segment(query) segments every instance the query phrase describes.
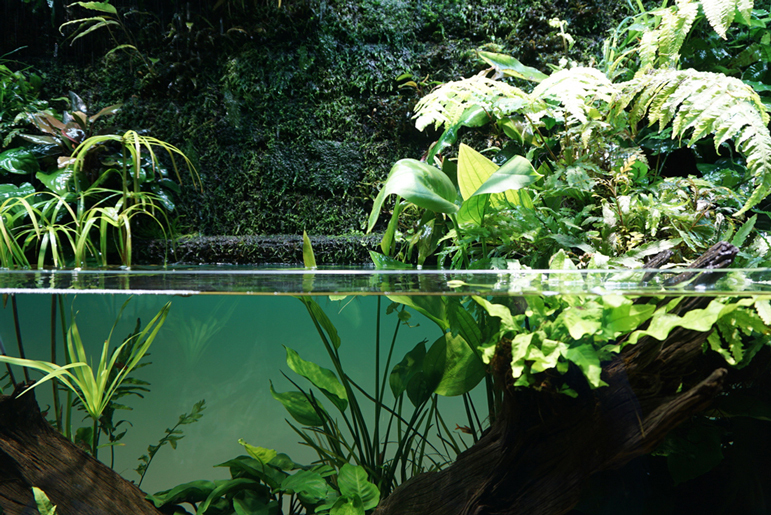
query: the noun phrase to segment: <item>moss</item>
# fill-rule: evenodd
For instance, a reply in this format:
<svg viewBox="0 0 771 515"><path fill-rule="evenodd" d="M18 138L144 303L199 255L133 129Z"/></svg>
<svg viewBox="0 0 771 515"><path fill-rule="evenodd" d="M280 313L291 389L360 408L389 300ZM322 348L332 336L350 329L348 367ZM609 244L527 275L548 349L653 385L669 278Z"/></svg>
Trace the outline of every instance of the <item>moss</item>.
<svg viewBox="0 0 771 515"><path fill-rule="evenodd" d="M62 59L39 63L47 73L45 94L53 99L75 89L91 106L124 102L124 110L114 119L116 130L139 129L177 145L193 159L204 183L204 192L194 192L188 179L174 215L181 231L206 235L300 234L304 229L313 234L351 234L361 230L377 189L395 161L404 157L420 157L435 135L416 132L410 114L420 94L413 89L400 89L395 78L405 73L432 81L454 80L481 70L485 64L474 58L474 50L483 44L518 56L525 62L542 68L563 56L562 41L547 21L554 16L569 20L568 30L579 40L571 56L587 60L623 8L607 0L535 0L525 3L513 0L286 0L278 10L275 3L226 1L214 12L210 2L177 3L178 12L162 0L145 0L143 9L153 16L127 19L141 51L155 60L152 73L133 56L117 52L104 57L111 44L107 38L94 39L87 58L66 53ZM122 13L130 0L114 0Z"/></svg>

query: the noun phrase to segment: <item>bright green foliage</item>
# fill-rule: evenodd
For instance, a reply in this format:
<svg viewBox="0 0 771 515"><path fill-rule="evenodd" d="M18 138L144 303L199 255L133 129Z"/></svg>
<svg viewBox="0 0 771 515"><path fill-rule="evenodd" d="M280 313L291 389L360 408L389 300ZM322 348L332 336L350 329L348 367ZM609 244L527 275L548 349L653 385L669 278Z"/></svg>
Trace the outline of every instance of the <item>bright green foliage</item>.
<svg viewBox="0 0 771 515"><path fill-rule="evenodd" d="M733 216L739 216L760 202L771 190L771 136L768 130L769 116L758 94L750 87L739 80L715 73L665 70L649 72L631 81L620 85L620 94L616 97L617 109L623 109L631 105L629 124L634 127L646 115L650 125L658 122L660 130L672 123L672 139L690 135L688 146L709 135L714 135L714 145L717 152L725 141L734 140L739 151L745 155L747 167L756 181L755 190L742 208Z"/></svg>
<svg viewBox="0 0 771 515"><path fill-rule="evenodd" d="M67 387L76 397L93 422L93 427L90 440L92 454L96 457L99 435L98 431L100 420L116 398L137 391L129 377L131 371L141 366L140 362L144 358L168 315L170 303L166 304L144 328L134 334L110 352L110 341L114 330L128 301L125 302L103 346L99 364L94 369L87 354L74 317L67 334L67 347L69 362L62 366L49 362L11 357L4 355L0 356L0 362L39 370L47 374L24 392L43 384L49 380L55 379ZM128 353L124 353L124 349L128 349ZM71 434L68 427L67 434Z"/></svg>
<svg viewBox="0 0 771 515"><path fill-rule="evenodd" d="M44 491L38 488L33 486L32 488L34 497L38 512L41 515L55 515L56 511L56 506L52 504L52 503L44 492Z"/></svg>
<svg viewBox="0 0 771 515"><path fill-rule="evenodd" d="M172 510L176 513L187 513L179 504L187 503L194 506L196 515L231 513L238 515L248 515L258 513L278 513L285 500L293 513L315 513L325 515L344 513L362 515L376 506L380 498L380 494L376 486L367 480L367 473L362 466L345 463L338 469L325 465L304 466L296 463L287 455L274 450L251 445L243 440L238 440L249 456L239 456L217 466L229 468L231 479L214 481L192 481L147 497L158 508Z"/></svg>

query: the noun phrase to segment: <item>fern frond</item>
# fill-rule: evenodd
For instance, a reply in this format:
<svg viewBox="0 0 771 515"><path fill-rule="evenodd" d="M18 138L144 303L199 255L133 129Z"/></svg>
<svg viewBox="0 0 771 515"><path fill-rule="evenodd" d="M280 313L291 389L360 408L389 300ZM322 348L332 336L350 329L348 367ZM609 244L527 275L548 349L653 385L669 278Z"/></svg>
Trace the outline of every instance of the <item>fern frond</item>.
<svg viewBox="0 0 771 515"><path fill-rule="evenodd" d="M657 28L646 32L641 39L639 52L641 60L639 74L649 67L659 68L664 67L673 67L679 59L679 52L698 14L698 5L695 0L678 0L675 6L656 10L650 13L661 18L661 22Z"/></svg>
<svg viewBox="0 0 771 515"><path fill-rule="evenodd" d="M504 82L488 79L483 73L469 78L444 84L440 86L420 100L416 105L414 118L417 129L421 131L432 123L437 130L440 126L449 127L458 123L466 109L475 105L490 106L500 99L509 98L521 98L529 102L530 98L528 94L521 90Z"/></svg>
<svg viewBox="0 0 771 515"><path fill-rule="evenodd" d="M727 29L733 21L737 12L744 18L748 20L751 11L753 7L753 0L700 0L705 16L716 33L723 39L727 39L726 34Z"/></svg>
<svg viewBox="0 0 771 515"><path fill-rule="evenodd" d="M768 129L769 117L759 96L752 88L741 81L718 73L700 72L692 70L649 70L645 75L619 85L621 91L614 100L614 109L624 110L631 105L630 120L633 125L647 115L650 126L658 122L660 131L672 122L672 138L682 138L690 134L688 146L709 135L713 135L716 152L722 143L732 139L738 151L743 154L755 182L755 190L742 208L735 216L741 215L758 203L771 191L771 134Z"/></svg>
<svg viewBox="0 0 771 515"><path fill-rule="evenodd" d="M541 82L532 92L532 96L561 103L564 107L568 114L583 124L587 123L590 110L595 109L594 103L598 101L607 104L611 101L617 92L616 88L608 78L597 69L585 67L575 67L573 68L560 70Z"/></svg>

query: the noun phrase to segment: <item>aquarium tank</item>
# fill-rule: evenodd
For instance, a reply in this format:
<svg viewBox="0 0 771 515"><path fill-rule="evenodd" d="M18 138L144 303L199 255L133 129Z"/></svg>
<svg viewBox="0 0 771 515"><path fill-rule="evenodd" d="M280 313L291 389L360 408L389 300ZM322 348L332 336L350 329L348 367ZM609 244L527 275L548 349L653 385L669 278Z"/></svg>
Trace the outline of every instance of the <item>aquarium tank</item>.
<svg viewBox="0 0 771 515"><path fill-rule="evenodd" d="M43 78L8 56L0 57L0 171L0 388L0 514L415 515L768 513L771 502L771 256L769 199L771 190L770 13L749 0L681 0L656 6L631 1L618 25L598 37L603 2L571 6L561 17L508 2L365 0L189 3L169 14L149 0L131 5L79 1L65 7L56 2L25 2L26 13L46 13L71 46L99 41L122 103L74 92L44 99ZM260 232L272 223L297 237L293 257L271 265L219 258L205 230L226 227L231 239ZM343 228L368 247L365 262L339 264L317 246L330 227ZM424 35L438 44L420 58L438 67L439 55L454 56L440 81L418 71L394 73L422 49ZM157 102L175 111L154 125L161 135L139 128L142 107ZM408 143L382 136L410 125ZM197 241L202 247L180 259L178 245ZM452 34L470 25L476 31L461 43ZM162 253L149 261L147 248L161 246ZM503 23L508 8L522 21ZM214 81L212 62L226 73ZM235 254L254 256L243 242ZM346 83L335 74L349 65Z"/></svg>

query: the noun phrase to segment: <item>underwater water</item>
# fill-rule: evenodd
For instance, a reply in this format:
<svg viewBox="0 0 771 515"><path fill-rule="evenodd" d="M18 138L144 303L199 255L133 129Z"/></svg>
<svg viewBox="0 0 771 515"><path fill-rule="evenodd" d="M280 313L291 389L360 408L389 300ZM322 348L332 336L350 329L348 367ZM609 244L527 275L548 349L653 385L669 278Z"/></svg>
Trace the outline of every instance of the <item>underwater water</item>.
<svg viewBox="0 0 771 515"><path fill-rule="evenodd" d="M310 385L288 368L286 347L295 350L303 359L332 368L316 327L300 297L312 297L324 311L339 334L341 360L347 374L366 391L372 391L376 382L375 366L385 363L387 348L398 325L390 367L423 340L429 345L443 335L441 327L414 308L408 320L400 320L392 306L393 299L423 307L439 296L481 295L487 298L577 296L594 299L606 295L659 295L663 297L771 297L771 275L762 271L713 271L709 285L688 282L703 271L654 272L644 271L559 271L423 272L359 270L339 271L276 270L259 272L238 268L184 268L175 270L47 271L0 271L0 293L16 296L19 324L27 359L51 360L51 298L61 298L68 324L74 316L87 353L96 362L114 323L125 304L112 336L113 347L134 329L138 318L144 326L169 301L170 312L147 356L148 365L135 370L130 376L149 382L149 391L119 400L131 409L115 411L114 422L125 420L119 429L127 431L117 447L100 449L99 458L127 479L138 482L138 458L199 401L206 400L201 420L181 427L185 434L174 449L167 445L157 452L142 483L142 490L151 494L192 480L229 478L228 469L215 466L244 453L240 438L251 444L289 454L296 463L312 463L318 456L302 442L286 421L294 423L284 407L271 394L271 384L279 393ZM460 429L469 424L465 405L460 397L443 397L438 400L444 421L464 447L473 444L472 438ZM8 355L17 356L15 319L7 296L0 314L0 334ZM50 384L36 389L37 401L44 412L53 402ZM90 425L83 411L75 411L72 422L74 428ZM62 363L63 343L61 324L56 320L58 362ZM470 396L483 413L484 392L478 387ZM380 362L375 360L377 337L381 340ZM41 378L41 372L30 371L31 379ZM17 379L22 377L21 369L14 368Z"/></svg>

